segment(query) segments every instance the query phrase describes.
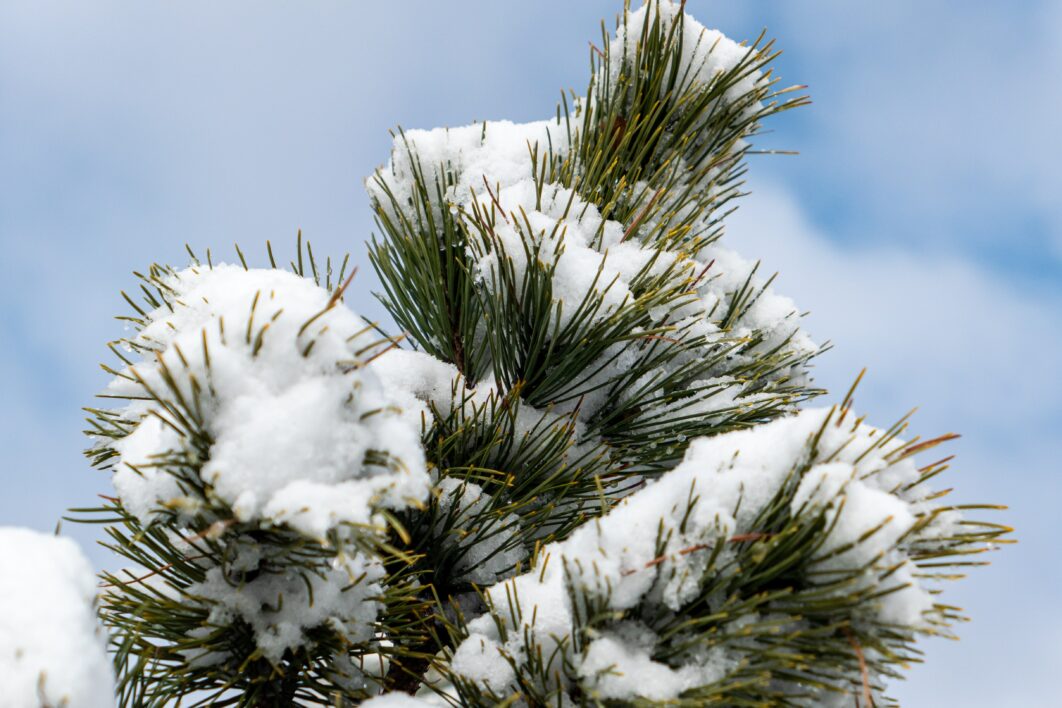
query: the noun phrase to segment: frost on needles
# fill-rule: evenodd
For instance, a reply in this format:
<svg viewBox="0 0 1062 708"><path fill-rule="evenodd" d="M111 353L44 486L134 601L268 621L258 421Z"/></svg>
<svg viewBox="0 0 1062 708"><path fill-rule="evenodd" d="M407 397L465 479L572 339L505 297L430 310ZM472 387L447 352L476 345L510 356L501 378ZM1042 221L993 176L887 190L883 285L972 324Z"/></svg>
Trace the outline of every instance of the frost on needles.
<svg viewBox="0 0 1062 708"><path fill-rule="evenodd" d="M591 81L585 95L565 97L553 118L528 124L488 121L459 128L397 132L390 161L366 181L379 228L369 253L400 338L357 316L343 302L351 278L300 242L290 266L259 269L196 259L186 269L154 266L141 275L140 298L128 296L132 334L115 345L106 405L93 409L93 462L111 473L116 495L95 511L128 568L103 575L100 615L110 634L120 705L453 705L887 705L886 683L917 657L917 636L946 633L960 614L940 598L942 583L1007 531L999 525L968 520L927 484L948 465L920 457L945 439L910 439L905 420L885 430L868 426L849 406L804 408L815 395L808 362L822 350L801 330L799 311L749 262L723 244L723 222L739 196L750 144L765 117L805 103L773 78L771 44L738 45L663 0L623 13L615 33L591 52Z"/></svg>

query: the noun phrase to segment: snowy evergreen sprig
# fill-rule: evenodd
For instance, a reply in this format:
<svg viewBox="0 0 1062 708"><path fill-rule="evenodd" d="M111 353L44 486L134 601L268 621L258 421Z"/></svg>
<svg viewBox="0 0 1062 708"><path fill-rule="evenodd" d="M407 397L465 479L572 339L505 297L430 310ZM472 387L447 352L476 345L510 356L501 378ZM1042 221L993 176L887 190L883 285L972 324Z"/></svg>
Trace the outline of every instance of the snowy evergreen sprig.
<svg viewBox="0 0 1062 708"><path fill-rule="evenodd" d="M607 42L585 98L552 120L517 126L501 120L455 129L400 132L390 164L368 181L384 241L374 241L369 253L384 286L383 303L419 349L456 365L471 386L486 376L506 387L519 386L531 405L573 408L644 472L657 473L680 460L684 440L766 421L819 392L806 382L806 361L820 350L798 329L796 307L756 279L757 267L716 246L720 226L712 212L736 196L747 139L757 131L760 118L799 104L801 99L779 103L763 67L773 56L767 49L745 48L705 29L665 2L625 15L619 37L619 53ZM689 154L691 136L674 133L690 127L716 137ZM657 439L652 447L638 443L651 433ZM616 123L624 125L622 141L615 142Z"/></svg>
<svg viewBox="0 0 1062 708"><path fill-rule="evenodd" d="M916 637L947 632L960 613L939 599L940 585L1010 530L962 517L974 508L947 504L927 486L948 464L915 465L914 456L948 439L905 440L906 420L882 431L850 413L851 394L834 409L799 409L821 392L810 379L810 360L824 349L802 333L798 308L721 241L761 120L807 102L771 76L772 44L740 45L686 16L683 4L650 0L637 10L625 9L614 35L593 50L586 94L564 98L554 118L524 125L494 120L460 128L397 132L390 161L366 183L380 232L368 248L386 307L403 336L390 336L345 308L346 264L321 266L306 243L288 268L251 268L237 248L238 266L193 260L185 270L154 266L140 278L143 303L128 296L133 334L115 345L108 407L92 408L93 462L111 473L117 493L99 508L79 512L107 525L111 547L131 568L105 575L100 614L110 631L121 705L199 704L256 706L297 704L438 705L882 705L886 681L917 658Z"/></svg>
<svg viewBox="0 0 1062 708"><path fill-rule="evenodd" d="M180 271L154 265L142 278L143 306L129 297L134 335L111 346L122 364L104 397L124 404L119 409L92 409L91 432L100 442L88 452L98 468L112 470L117 495L92 512L108 523L109 547L132 564L128 570L106 574L101 612L115 642L120 701L125 705L157 704L197 693L218 704L264 705L294 700L332 704L337 696L364 697L367 680L355 663L375 656L376 621L384 606L401 604L405 586L386 575L387 529L400 509L423 504L429 488L417 427L402 419L393 398L365 368L389 344L342 304L344 272L318 274L312 251L301 246L291 271L198 263Z"/></svg>
<svg viewBox="0 0 1062 708"><path fill-rule="evenodd" d="M889 704L882 682L919 657L912 644L919 634L944 634L962 615L938 599L940 581L1000 537L1006 530L994 524L965 521L959 512L978 507L941 505L924 484L947 464L915 465L914 457L949 437L922 442L900 441L902 423L887 431L870 428L843 407L807 411L746 432L702 439L691 445L683 463L597 521L585 525L566 540L540 548L524 574L490 588L485 597L491 613L453 624L455 645L445 677L463 705L493 705L520 696L532 705L605 704L618 699L647 704L660 701L681 705L851 705L853 693L875 705Z"/></svg>

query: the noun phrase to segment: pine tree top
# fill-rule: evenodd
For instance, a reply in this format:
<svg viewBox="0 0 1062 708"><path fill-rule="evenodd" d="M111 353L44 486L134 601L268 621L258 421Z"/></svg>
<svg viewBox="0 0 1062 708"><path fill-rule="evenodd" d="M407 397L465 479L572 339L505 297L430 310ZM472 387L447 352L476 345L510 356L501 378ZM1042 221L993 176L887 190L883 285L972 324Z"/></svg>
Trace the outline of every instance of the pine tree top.
<svg viewBox="0 0 1062 708"><path fill-rule="evenodd" d="M369 251L395 329L359 318L343 301L353 275L317 258L300 236L294 260L281 267L267 245L268 269L196 259L184 269L152 265L129 301L132 335L110 346L117 360L104 406L91 409L92 463L110 472L117 492L101 508L77 511L107 525L111 546L131 567L105 575L100 613L112 639L120 705L406 705L770 705L887 704L886 683L917 657L917 637L948 632L960 613L940 600L941 585L1009 529L968 519L929 485L948 465L916 457L948 440L909 438L906 419L882 430L851 413L851 393L836 407L805 408L816 395L810 361L823 350L800 329L800 311L750 262L725 246L724 222L741 194L746 161L763 120L806 102L797 89L778 88L772 43L739 44L699 24L674 2L652 0L619 18L616 32L592 50L587 91L564 97L552 118L522 125L496 120L458 128L396 132L390 160L366 181L379 230Z"/></svg>

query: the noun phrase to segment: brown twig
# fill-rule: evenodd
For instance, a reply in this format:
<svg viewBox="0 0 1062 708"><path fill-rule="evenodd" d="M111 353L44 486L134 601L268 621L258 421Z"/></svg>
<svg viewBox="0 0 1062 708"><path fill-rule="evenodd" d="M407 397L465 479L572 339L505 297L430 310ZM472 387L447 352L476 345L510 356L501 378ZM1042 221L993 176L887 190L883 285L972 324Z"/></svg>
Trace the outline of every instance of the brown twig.
<svg viewBox="0 0 1062 708"><path fill-rule="evenodd" d="M363 366L372 362L384 354L398 347L400 341L406 337L407 333L403 333L396 336L391 339L389 345L385 348L375 353L369 358L362 362Z"/></svg>
<svg viewBox="0 0 1062 708"><path fill-rule="evenodd" d="M924 441L910 446L902 450L900 454L900 459L906 458L918 453L936 446L942 443L962 437L958 434L954 433L948 433L933 439Z"/></svg>
<svg viewBox="0 0 1062 708"><path fill-rule="evenodd" d="M153 576L163 572L173 567L176 562L170 562L150 572L145 575L120 584L125 585L142 582L147 579ZM202 554L197 556L187 557L183 560L192 561L205 558L210 554ZM101 588L117 587L115 583L100 584Z"/></svg>
<svg viewBox="0 0 1062 708"><path fill-rule="evenodd" d="M493 192L487 179L486 175L483 175L483 181L488 194L501 215L508 224L509 220L500 202Z"/></svg>
<svg viewBox="0 0 1062 708"><path fill-rule="evenodd" d="M347 278L341 286L333 292L328 304L328 309L336 305L342 297L345 291L351 283L358 271L358 267L355 266Z"/></svg>
<svg viewBox="0 0 1062 708"><path fill-rule="evenodd" d="M703 278L714 264L716 259L712 259L702 270L696 277L693 282L693 286L698 285Z"/></svg>
<svg viewBox="0 0 1062 708"><path fill-rule="evenodd" d="M626 241L627 239L640 224L665 190L661 187L654 195L627 229L622 237L621 241Z"/></svg>
<svg viewBox="0 0 1062 708"><path fill-rule="evenodd" d="M847 626L843 630L854 651L859 663L862 685L862 690L863 698L868 708L874 708L874 703L870 683L869 672L863 650L855 636Z"/></svg>
<svg viewBox="0 0 1062 708"><path fill-rule="evenodd" d="M760 540L771 537L773 534L752 532L754 533L750 533L737 535L727 539L727 543L736 543ZM621 576L628 576L642 569L648 569L660 564L672 557L671 555L661 555L649 561L640 569L628 569L621 572ZM672 555L682 556L689 555L695 552L711 548L711 544L697 544L679 550Z"/></svg>
<svg viewBox="0 0 1062 708"><path fill-rule="evenodd" d="M937 461L924 466L918 469L919 472L925 472L929 470L933 469L950 461L955 458L955 455L950 455Z"/></svg>

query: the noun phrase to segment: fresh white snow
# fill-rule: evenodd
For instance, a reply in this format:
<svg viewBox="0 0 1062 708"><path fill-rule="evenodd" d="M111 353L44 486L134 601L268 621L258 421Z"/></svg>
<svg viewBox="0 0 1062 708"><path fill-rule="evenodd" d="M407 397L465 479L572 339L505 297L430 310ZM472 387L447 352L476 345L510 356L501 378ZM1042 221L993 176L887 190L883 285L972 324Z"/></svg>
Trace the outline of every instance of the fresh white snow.
<svg viewBox="0 0 1062 708"><path fill-rule="evenodd" d="M731 356L731 366L768 351L786 351L796 364L776 374L798 384L806 375L802 362L819 349L799 327L800 311L790 299L774 292L755 271L756 265L716 240L694 253L643 241L629 233L633 224L603 218L599 207L568 187L555 183L536 184L533 153L541 164L546 153L568 156L582 126L577 114L569 122L555 119L522 124L492 120L461 127L405 131L396 137L389 163L366 182L376 206L389 213L410 208L417 174L444 186L443 204L432 203L435 210L447 209L475 235L469 249L480 286L502 292L500 261L505 260L518 286L529 268L552 269L551 284L555 318L561 328L570 325L578 308L589 298L600 298L600 306L589 320L598 322L631 302L634 282L667 272L674 284L689 283L689 297L650 311L655 324L667 322L690 338L702 337L705 347L755 340L761 342ZM682 74L688 87L707 86L722 73L749 64L749 49L686 16L683 25ZM610 81L614 84L623 64L630 61L645 22L658 15L666 27L681 11L679 3L652 1L629 13L611 46ZM697 408L709 414L736 404L750 406L757 404L744 382L730 381L728 387L706 386ZM587 369L594 382L621 375L630 362L634 347L616 347ZM750 70L721 93L720 101L740 101L764 79L759 71ZM678 219L679 213L690 209L688 196L685 201L648 218L639 228L650 231L658 219ZM583 397L579 414L590 418L604 402L603 388ZM707 234L716 228L715 216L704 214L693 220L692 233ZM677 170L684 180L704 178L694 171ZM673 360L668 366L679 366L695 354ZM732 307L742 314L723 323ZM689 415L686 401L674 415ZM635 188L651 195L649 186L639 183ZM762 106L753 101L747 111L758 111ZM715 188L690 185L695 192Z"/></svg>
<svg viewBox="0 0 1062 708"><path fill-rule="evenodd" d="M97 622L94 608L97 580L87 560L72 540L20 528L0 527L0 692L0 705L24 708L46 705L73 708L106 708L115 706L113 671L106 650L105 634Z"/></svg>
<svg viewBox="0 0 1062 708"><path fill-rule="evenodd" d="M206 579L183 590L183 600L208 607L210 627L225 627L240 619L252 627L259 650L272 662L307 643L307 630L324 626L353 645L372 639L384 569L377 558L344 545L343 540L378 534L383 525L380 510L399 510L425 502L431 485L420 441L419 406L411 416L370 368L371 359L384 348L362 320L333 295L307 278L277 270L248 270L232 265L194 266L164 278L169 303L150 313L130 344L130 353L143 355L115 377L106 394L129 400L117 413L129 433L111 444L118 454L112 478L122 504L145 525L169 518L210 524L203 535L218 539L235 520L265 529L283 527L330 547L338 537L331 566L303 572L279 549L235 535L226 541L234 553L224 566L203 566ZM200 666L223 660L227 657L206 650L188 652L187 660Z"/></svg>
<svg viewBox="0 0 1062 708"><path fill-rule="evenodd" d="M365 642L373 636L373 624L382 605L373 598L382 591L378 581L385 575L381 564L359 553L352 558L337 561L332 570L322 576L312 573L263 574L251 581L235 585L226 579L222 568L214 567L207 571L205 582L193 585L188 590L189 595L212 602L209 626L224 627L239 617L252 627L258 647L267 659L278 663L287 649L294 650L305 644L305 631L325 624L353 645ZM191 661L208 662L209 656L188 656Z"/></svg>
<svg viewBox="0 0 1062 708"><path fill-rule="evenodd" d="M918 629L927 628L925 613L934 606L931 593L914 575L902 539L919 518L933 509L922 497L926 491L906 492L901 490L920 476L913 461L899 453L905 444L897 439L879 449L882 432L848 417L842 426L835 425L830 409L813 409L746 431L693 440L681 465L644 489L624 498L610 514L585 524L564 541L545 546L528 572L491 588L488 593L497 611L470 622L471 635L454 651L454 671L497 692L504 692L514 677L507 656L521 663L532 650L548 657L561 646L585 682L603 697L666 700L690 687L721 678L738 659L722 652L674 667L650 659L654 637L648 629L627 624L622 635L605 635L593 641L581 656L571 656L569 636L575 622L572 595L619 612L647 602L677 611L700 592L709 548L724 546L715 567L726 563L728 539L757 532L752 522L791 474L805 464L809 465L790 504L794 512L807 512L806 505L825 507L836 521L811 564L812 570L868 568L867 584L893 565L901 565L884 586L911 584L867 604L863 619ZM926 533L943 533L954 519L942 514ZM509 610L511 598L519 598L519 614L515 624ZM497 624L500 618L509 627L504 641ZM663 531L667 532L663 547L657 547ZM867 532L880 526L880 532L867 536Z"/></svg>
<svg viewBox="0 0 1062 708"><path fill-rule="evenodd" d="M183 490L167 461L174 454L189 455L203 462L200 480L243 521L260 519L290 527L317 539L342 526L372 524L376 508L401 509L426 497L429 483L419 438L421 428L405 419L387 390L365 366L363 350L378 339L354 313L308 279L280 270L246 270L239 266L216 265L211 268L197 265L172 275L168 282L174 309L163 306L148 315L148 324L133 340L151 351L113 380L106 393L112 396L143 397L151 393L173 404L165 407L152 400L132 400L120 413L133 430L113 445L120 455L113 482L124 505L146 523L169 511L194 510L201 500ZM210 445L203 458L195 436L205 434Z"/></svg>

